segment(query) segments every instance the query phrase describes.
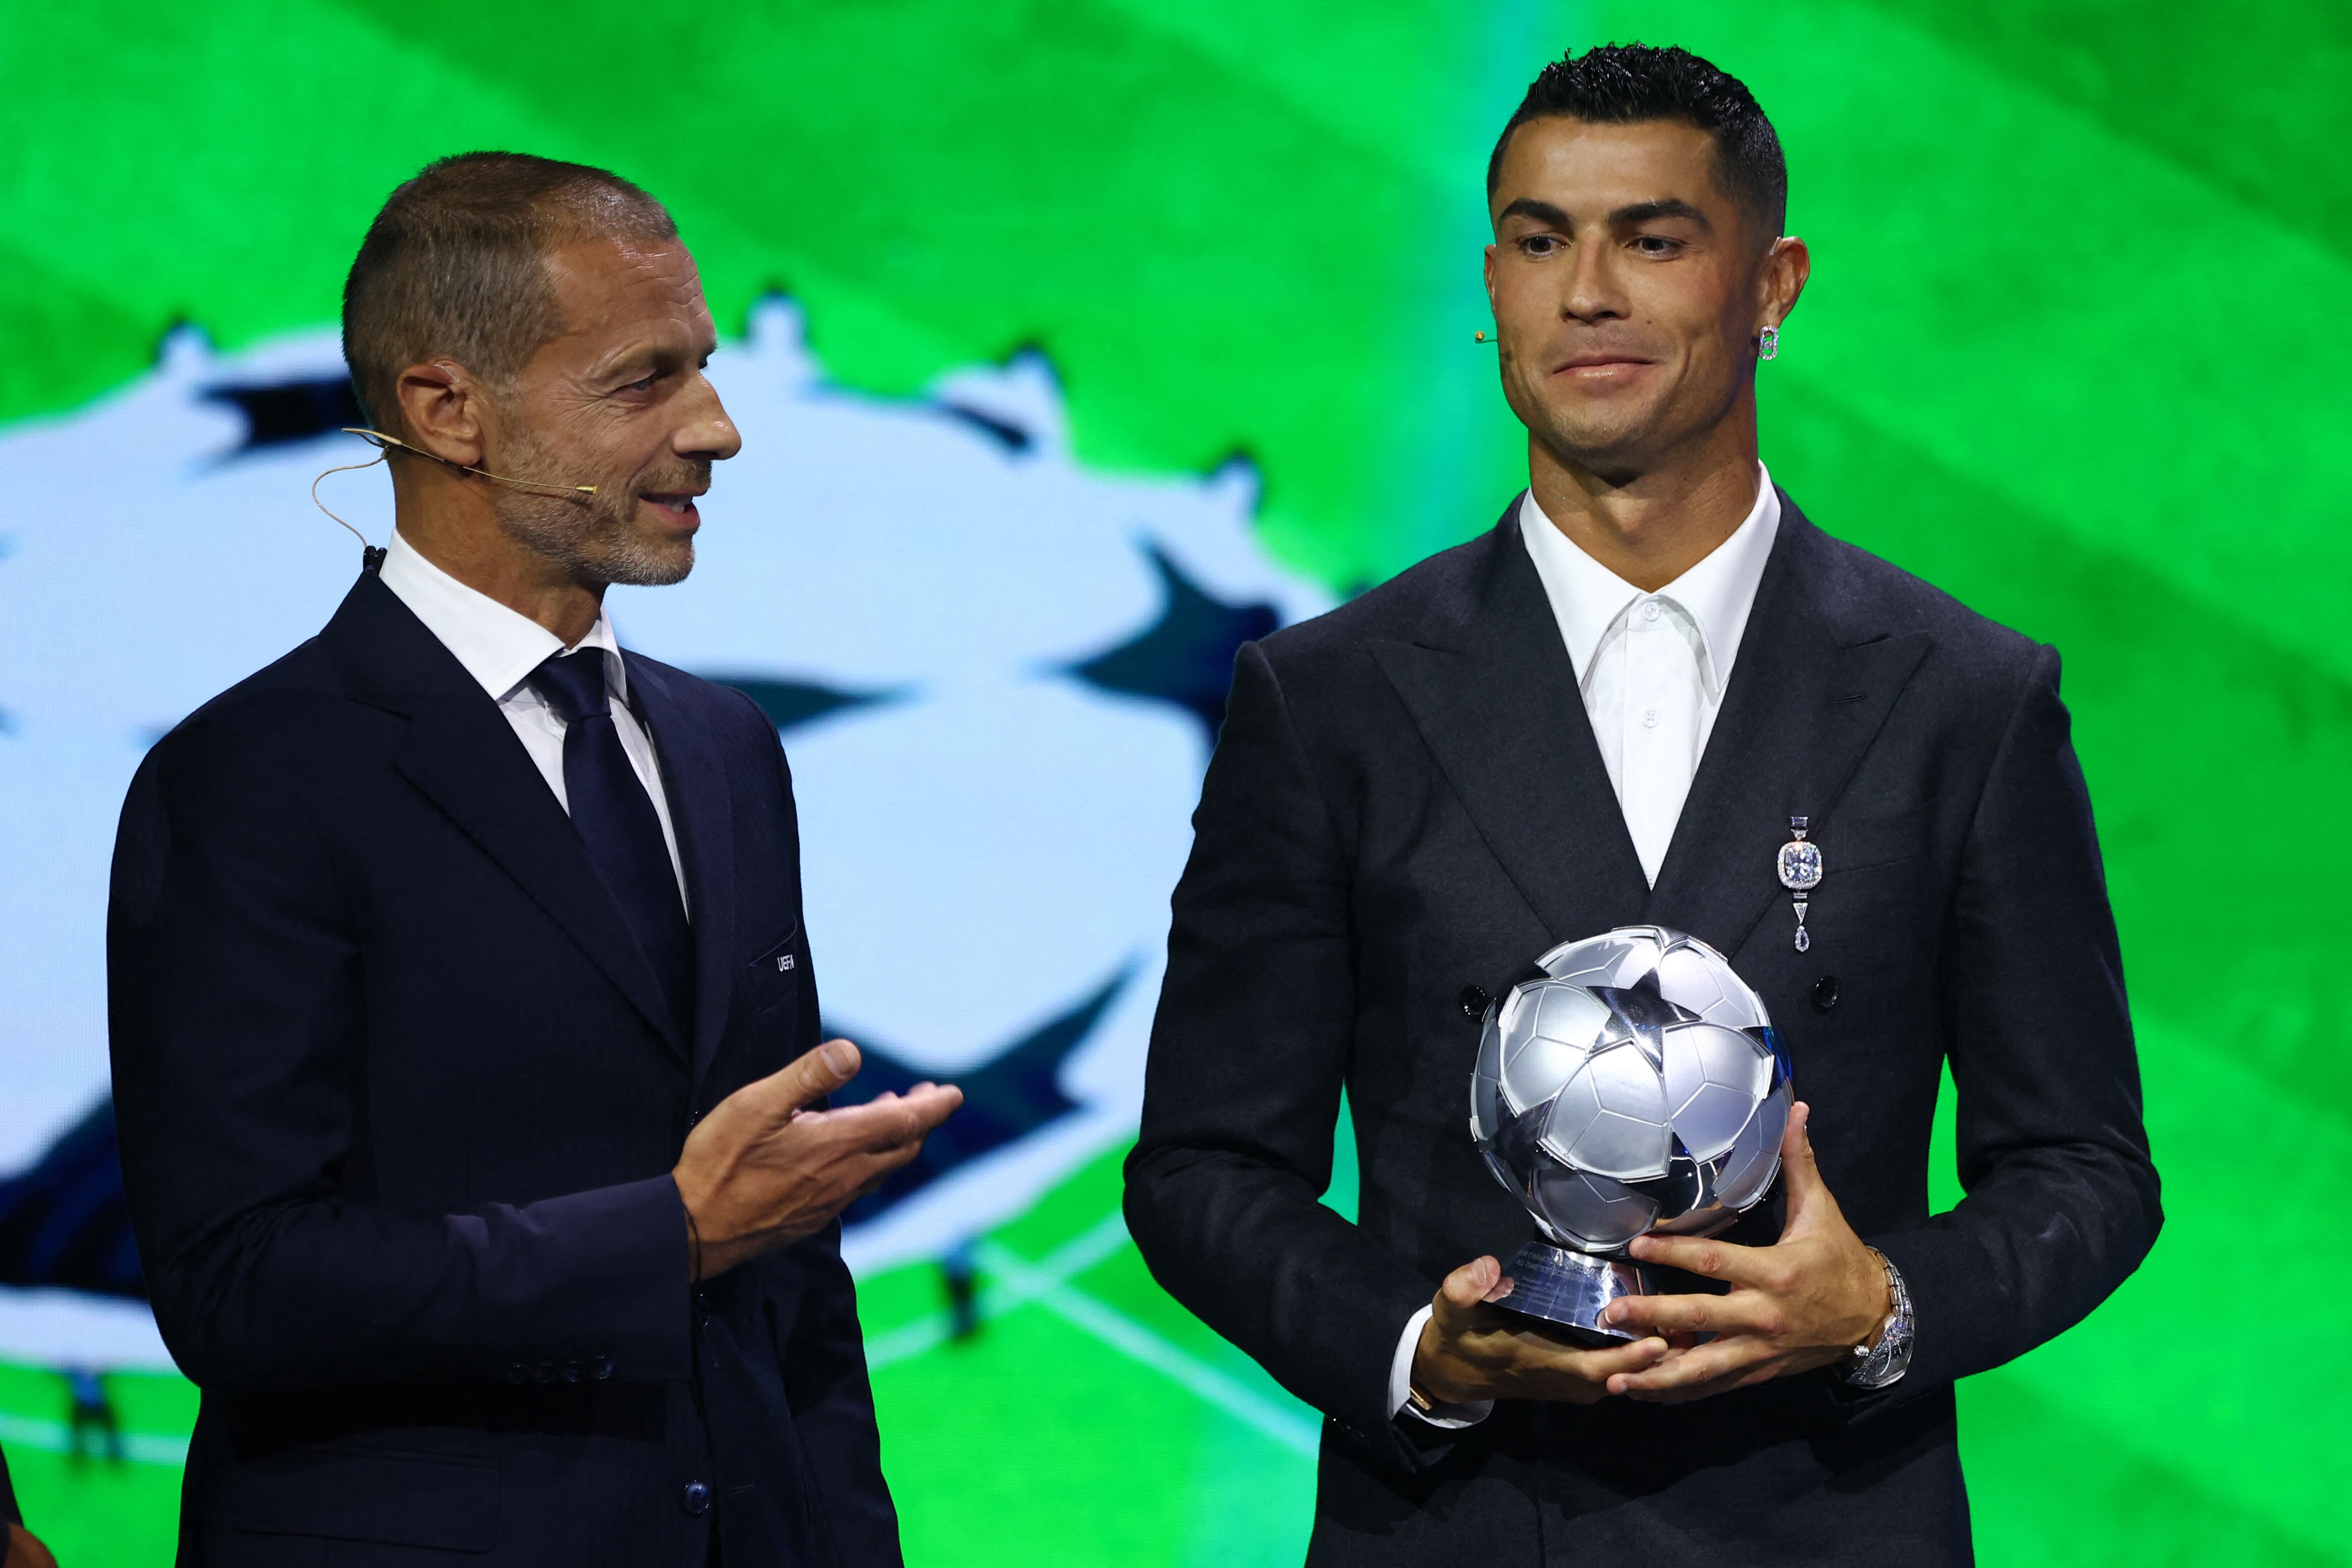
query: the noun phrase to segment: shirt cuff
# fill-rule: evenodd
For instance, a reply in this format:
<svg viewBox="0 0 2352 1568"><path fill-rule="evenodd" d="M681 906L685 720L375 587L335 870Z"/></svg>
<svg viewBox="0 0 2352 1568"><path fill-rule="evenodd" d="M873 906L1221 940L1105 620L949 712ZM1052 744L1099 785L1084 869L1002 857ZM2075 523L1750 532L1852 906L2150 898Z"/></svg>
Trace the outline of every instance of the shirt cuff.
<svg viewBox="0 0 2352 1568"><path fill-rule="evenodd" d="M1410 1403L1410 1388L1412 1360L1423 1329L1433 1315L1433 1306L1423 1306L1409 1321L1400 1339L1392 1359L1389 1386L1389 1403L1391 1418L1408 1412L1417 1420L1437 1427L1454 1429L1468 1427L1485 1420L1492 1412L1495 1403L1490 1400L1433 1405L1426 1413Z"/></svg>

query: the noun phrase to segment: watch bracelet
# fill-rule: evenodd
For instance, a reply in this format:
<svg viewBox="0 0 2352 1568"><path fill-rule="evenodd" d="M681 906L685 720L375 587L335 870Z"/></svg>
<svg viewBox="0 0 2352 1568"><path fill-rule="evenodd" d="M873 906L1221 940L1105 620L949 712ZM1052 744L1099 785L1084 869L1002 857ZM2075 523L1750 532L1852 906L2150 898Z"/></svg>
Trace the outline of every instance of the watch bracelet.
<svg viewBox="0 0 2352 1568"><path fill-rule="evenodd" d="M1907 1371L1914 1342L1914 1316L1906 1284L1894 1264L1876 1247L1868 1248L1886 1274L1890 1293L1890 1309L1885 1327L1874 1343L1859 1350L1855 1359L1837 1371L1841 1380L1857 1388L1874 1390L1891 1385Z"/></svg>

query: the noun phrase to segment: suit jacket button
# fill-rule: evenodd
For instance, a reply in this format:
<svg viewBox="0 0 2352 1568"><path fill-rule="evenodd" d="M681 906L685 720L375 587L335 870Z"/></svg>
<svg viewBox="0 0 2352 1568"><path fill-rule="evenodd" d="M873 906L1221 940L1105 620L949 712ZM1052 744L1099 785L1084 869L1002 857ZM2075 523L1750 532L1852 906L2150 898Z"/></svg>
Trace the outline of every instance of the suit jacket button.
<svg viewBox="0 0 2352 1568"><path fill-rule="evenodd" d="M1488 993L1475 984L1464 986L1457 999L1464 1014L1472 1020L1481 1020L1492 999Z"/></svg>
<svg viewBox="0 0 2352 1568"><path fill-rule="evenodd" d="M698 1480L692 1480L684 1487L682 1497L683 1510L689 1515L698 1516L707 1512L710 1505L710 1487Z"/></svg>
<svg viewBox="0 0 2352 1568"><path fill-rule="evenodd" d="M562 1369L562 1379L568 1383L577 1383L582 1378L582 1366L578 1361L565 1363Z"/></svg>
<svg viewBox="0 0 2352 1568"><path fill-rule="evenodd" d="M527 1368L521 1363L512 1363L506 1371L506 1380L510 1384L519 1384L524 1382L528 1375Z"/></svg>
<svg viewBox="0 0 2352 1568"><path fill-rule="evenodd" d="M597 1381L610 1380L614 1373L614 1363L609 1357L600 1357L593 1363L592 1375Z"/></svg>
<svg viewBox="0 0 2352 1568"><path fill-rule="evenodd" d="M536 1380L541 1383L549 1383L553 1381L557 1375L557 1369L552 1363L541 1363L536 1368L534 1373Z"/></svg>
<svg viewBox="0 0 2352 1568"><path fill-rule="evenodd" d="M1835 975L1822 975L1813 984L1811 991L1811 1004L1817 1013L1826 1015L1836 1005L1839 998L1839 984Z"/></svg>

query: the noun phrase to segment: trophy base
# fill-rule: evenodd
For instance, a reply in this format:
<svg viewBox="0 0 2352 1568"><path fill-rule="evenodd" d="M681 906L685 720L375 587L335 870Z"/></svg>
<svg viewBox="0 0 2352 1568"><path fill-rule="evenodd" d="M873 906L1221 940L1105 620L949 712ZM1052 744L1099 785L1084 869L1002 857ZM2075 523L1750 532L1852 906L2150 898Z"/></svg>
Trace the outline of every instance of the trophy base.
<svg viewBox="0 0 2352 1568"><path fill-rule="evenodd" d="M1550 1329L1582 1345L1603 1347L1627 1343L1642 1336L1602 1324L1600 1314L1608 1305L1621 1297L1654 1293L1652 1280L1643 1267L1628 1258L1599 1257L1557 1247L1538 1237L1527 1243L1503 1265L1503 1273L1514 1281L1513 1291L1494 1305L1543 1322Z"/></svg>

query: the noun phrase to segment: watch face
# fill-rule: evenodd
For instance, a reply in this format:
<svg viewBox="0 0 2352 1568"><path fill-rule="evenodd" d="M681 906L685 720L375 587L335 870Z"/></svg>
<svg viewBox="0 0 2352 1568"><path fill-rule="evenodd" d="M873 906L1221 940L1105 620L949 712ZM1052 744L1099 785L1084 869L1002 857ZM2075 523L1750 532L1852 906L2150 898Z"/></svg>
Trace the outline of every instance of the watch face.
<svg viewBox="0 0 2352 1568"><path fill-rule="evenodd" d="M1792 840L1782 847L1779 853L1777 869L1781 885L1792 890L1808 890L1818 885L1823 874L1822 858L1819 846L1808 840Z"/></svg>

